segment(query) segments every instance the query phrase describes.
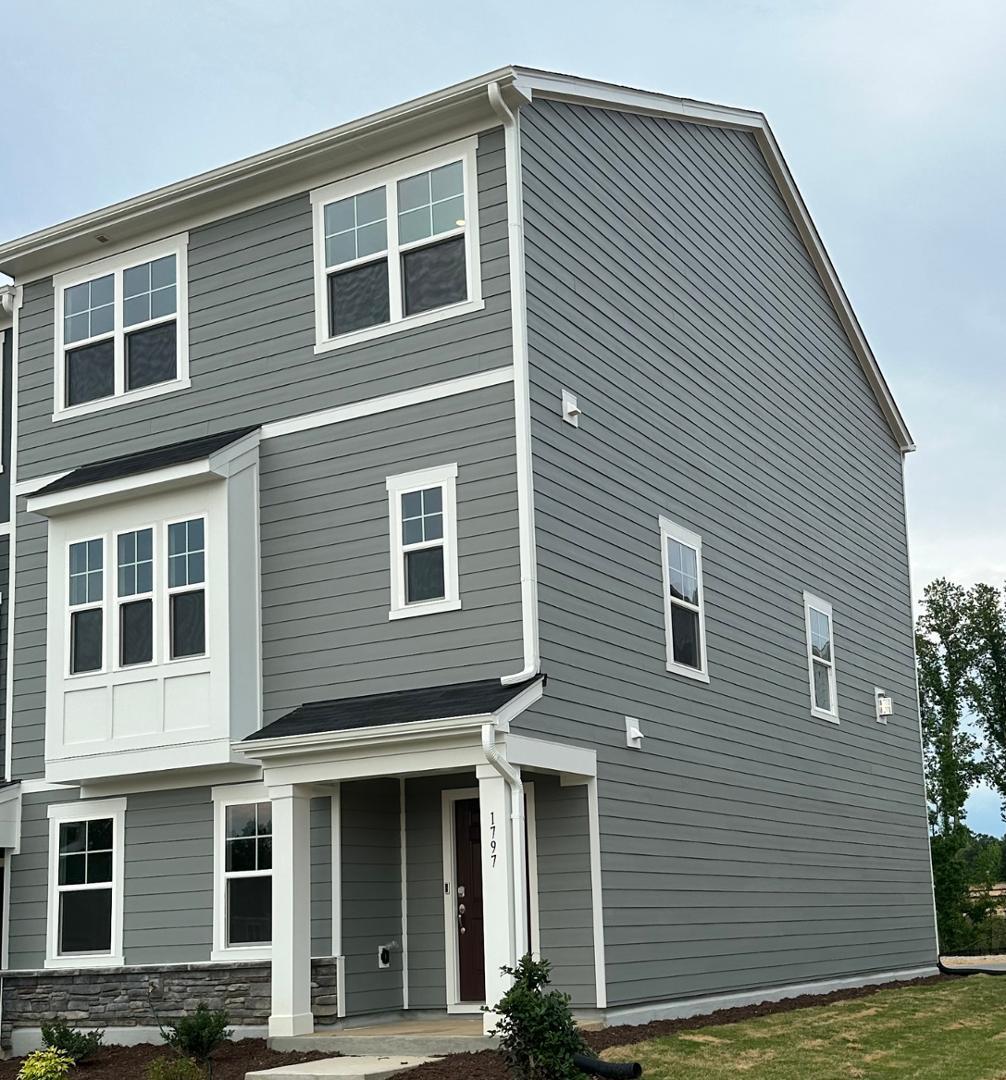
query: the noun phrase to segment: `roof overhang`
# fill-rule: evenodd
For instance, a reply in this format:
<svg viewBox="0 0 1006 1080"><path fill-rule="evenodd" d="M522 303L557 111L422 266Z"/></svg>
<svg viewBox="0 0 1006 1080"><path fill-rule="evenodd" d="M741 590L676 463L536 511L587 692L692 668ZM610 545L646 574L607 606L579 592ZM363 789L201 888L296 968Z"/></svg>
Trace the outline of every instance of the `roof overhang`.
<svg viewBox="0 0 1006 1080"><path fill-rule="evenodd" d="M524 67L509 66L320 133L36 232L0 246L0 270L23 281L44 276L55 268L91 260L97 251L123 250L158 231L165 234L305 190L318 183L354 173L354 166L385 155L389 160L443 137L457 137L459 131L498 126L499 120L489 101L488 87L495 82L511 105L544 98L750 132L755 137L901 451L914 450L914 442L874 356L764 114Z"/></svg>
<svg viewBox="0 0 1006 1080"><path fill-rule="evenodd" d="M52 517L155 492L161 492L218 479L225 479L257 460L260 432L256 430L217 451L196 460L49 493L42 491L28 497L26 507L28 512Z"/></svg>

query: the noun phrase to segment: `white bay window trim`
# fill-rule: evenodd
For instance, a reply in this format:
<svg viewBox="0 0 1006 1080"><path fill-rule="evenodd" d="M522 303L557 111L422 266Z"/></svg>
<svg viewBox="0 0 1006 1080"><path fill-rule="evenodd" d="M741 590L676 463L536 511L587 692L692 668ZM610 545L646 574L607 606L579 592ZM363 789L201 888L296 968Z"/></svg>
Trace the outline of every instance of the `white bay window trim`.
<svg viewBox="0 0 1006 1080"><path fill-rule="evenodd" d="M840 722L838 711L835 649L833 617L831 604L805 591L803 595L805 620L811 715L836 724ZM827 618L829 648L827 657L816 656L814 650L812 618L812 612L816 612ZM818 706L815 684L815 665L827 670L827 680L830 708L826 709Z"/></svg>
<svg viewBox="0 0 1006 1080"><path fill-rule="evenodd" d="M94 261L57 274L52 279L55 307L54 398L53 421L68 419L158 396L190 386L188 344L187 232ZM176 305L174 313L154 318L126 327L124 317L123 276L126 270L171 255L175 256L175 291ZM174 379L132 390L126 390L126 338L130 334L173 320L176 324L176 375ZM64 306L66 289L109 275L114 277L114 323L112 332L73 342L65 342ZM114 341L114 389L112 395L75 405L66 405L66 351L110 338Z"/></svg>
<svg viewBox="0 0 1006 1080"><path fill-rule="evenodd" d="M699 681L709 682L707 659L705 613L705 599L702 564L702 540L701 536L663 516L659 518L666 649L666 671ZM671 540L693 550L695 555L698 600L697 604L675 598L671 594L671 571L669 547ZM695 667L681 662L675 658L673 626L673 610L676 605L697 615L699 639L699 666Z"/></svg>
<svg viewBox="0 0 1006 1080"><path fill-rule="evenodd" d="M483 309L478 221L477 166L476 159L477 135L312 190L310 196L312 204L315 294L316 355ZM371 191L376 188L384 188L386 197L387 244L390 316L387 322L334 336L330 332L328 281L330 270L326 259L325 206ZM463 169L465 210L464 226L434 235L423 240L400 244L398 237L398 182L459 161ZM463 301L411 315L404 314L401 257L406 252L455 237L463 236L465 240L467 298ZM340 270L367 263L381 257L379 252L338 265Z"/></svg>
<svg viewBox="0 0 1006 1080"><path fill-rule="evenodd" d="M78 800L48 806L49 838L46 968L118 967L123 965L123 918L125 822L126 798L118 798L98 801ZM107 953L78 953L61 955L59 949L60 888L59 881L59 833L61 824L92 821L111 818L113 828L111 928L111 947Z"/></svg>
<svg viewBox="0 0 1006 1080"><path fill-rule="evenodd" d="M458 473L457 462L442 466L389 477L386 483L389 499L390 554L391 564L391 604L389 619L399 619L460 609L457 539L456 480ZM403 496L437 487L442 491L443 537L427 543L403 544ZM444 597L432 600L408 602L406 592L406 554L411 550L437 546L443 548Z"/></svg>
<svg viewBox="0 0 1006 1080"><path fill-rule="evenodd" d="M227 921L226 825L228 807L271 801L268 790L262 783L247 783L212 788L214 811L214 904L212 962L227 962L261 960L270 960L272 955L272 944L228 946Z"/></svg>

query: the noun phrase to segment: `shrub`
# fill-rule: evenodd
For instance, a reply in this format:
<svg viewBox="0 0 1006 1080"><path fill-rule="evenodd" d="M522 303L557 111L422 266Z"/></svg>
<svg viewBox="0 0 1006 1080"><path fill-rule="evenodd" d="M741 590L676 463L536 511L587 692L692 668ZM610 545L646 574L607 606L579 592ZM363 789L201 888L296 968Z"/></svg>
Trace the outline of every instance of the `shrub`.
<svg viewBox="0 0 1006 1080"><path fill-rule="evenodd" d="M510 1070L520 1080L580 1080L582 1074L573 1064L572 1057L583 1050L583 1043L571 1013L569 996L556 990L544 992L543 988L549 983L550 964L546 961L535 961L529 954L520 960L516 969L502 968L503 972L514 977L514 983L494 1009L499 1018L492 1035L499 1035L501 1052Z"/></svg>
<svg viewBox="0 0 1006 1080"><path fill-rule="evenodd" d="M63 1020L57 1020L52 1025L42 1024L40 1029L45 1047L65 1051L75 1064L79 1064L95 1054L101 1046L104 1033L104 1029L93 1029L85 1032L70 1026Z"/></svg>
<svg viewBox="0 0 1006 1080"><path fill-rule="evenodd" d="M183 1058L191 1058L201 1063L206 1063L214 1050L226 1040L230 1039L233 1033L228 1027L229 1017L224 1010L212 1010L204 1003L200 1003L194 1013L161 1027L160 1032L165 1042Z"/></svg>
<svg viewBox="0 0 1006 1080"><path fill-rule="evenodd" d="M62 1050L47 1047L35 1051L26 1058L18 1074L18 1080L60 1080L67 1076L74 1063L69 1054Z"/></svg>
<svg viewBox="0 0 1006 1080"><path fill-rule="evenodd" d="M205 1068L189 1058L178 1057L156 1059L149 1064L146 1071L146 1080L206 1080L208 1074Z"/></svg>
<svg viewBox="0 0 1006 1080"><path fill-rule="evenodd" d="M991 916L977 926L974 945L974 949L993 954L1006 952L1006 918L999 916Z"/></svg>

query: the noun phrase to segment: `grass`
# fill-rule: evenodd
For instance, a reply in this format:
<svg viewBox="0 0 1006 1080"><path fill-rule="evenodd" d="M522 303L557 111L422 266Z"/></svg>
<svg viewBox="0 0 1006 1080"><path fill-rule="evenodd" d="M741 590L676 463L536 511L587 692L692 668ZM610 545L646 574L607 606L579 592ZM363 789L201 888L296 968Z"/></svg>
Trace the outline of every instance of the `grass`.
<svg viewBox="0 0 1006 1080"><path fill-rule="evenodd" d="M609 1049L601 1056L610 1061L639 1061L643 1064L645 1080L729 1080L744 1077L754 1080L905 1080L924 1077L945 1080L1006 1080L1006 977L974 976L925 986L886 990L865 998L767 1016L735 1024L696 1029L642 1043Z"/></svg>

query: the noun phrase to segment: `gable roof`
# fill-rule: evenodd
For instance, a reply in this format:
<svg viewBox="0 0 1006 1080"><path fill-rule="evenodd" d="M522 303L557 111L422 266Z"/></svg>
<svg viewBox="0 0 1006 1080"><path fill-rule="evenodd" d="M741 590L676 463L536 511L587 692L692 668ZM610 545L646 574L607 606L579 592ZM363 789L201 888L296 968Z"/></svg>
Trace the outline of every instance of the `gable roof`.
<svg viewBox="0 0 1006 1080"><path fill-rule="evenodd" d="M127 249L154 233L167 234L309 189L338 175L351 175L354 166L382 154L404 153L419 142L466 130L498 126L499 120L490 103L488 89L494 83L513 107L540 97L745 131L755 137L900 450L907 452L915 448L912 436L875 358L765 116L760 112L723 106L535 69L511 65L322 132L112 205L0 245L0 271L25 281L44 276L71 261L88 262L101 252Z"/></svg>

